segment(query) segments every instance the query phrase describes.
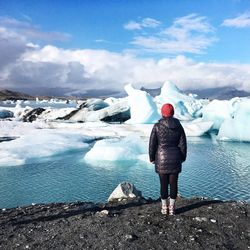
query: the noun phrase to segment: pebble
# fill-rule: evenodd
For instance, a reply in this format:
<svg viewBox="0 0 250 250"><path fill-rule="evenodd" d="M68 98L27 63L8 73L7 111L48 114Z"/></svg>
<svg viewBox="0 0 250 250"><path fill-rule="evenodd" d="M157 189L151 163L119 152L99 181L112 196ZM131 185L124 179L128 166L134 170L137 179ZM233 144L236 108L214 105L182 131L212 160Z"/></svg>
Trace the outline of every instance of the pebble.
<svg viewBox="0 0 250 250"><path fill-rule="evenodd" d="M107 210L103 210L99 212L96 212L96 214L101 216L106 215L110 214L109 213L109 211Z"/></svg>
<svg viewBox="0 0 250 250"><path fill-rule="evenodd" d="M32 206L36 205L36 203L31 203Z"/></svg>
<svg viewBox="0 0 250 250"><path fill-rule="evenodd" d="M125 239L130 241L134 240L138 238L136 235L132 234L127 234L129 235L125 235Z"/></svg>
<svg viewBox="0 0 250 250"><path fill-rule="evenodd" d="M213 223L216 223L216 220L215 219L211 219L209 220Z"/></svg>
<svg viewBox="0 0 250 250"><path fill-rule="evenodd" d="M6 211L6 208L3 208L2 211Z"/></svg>
<svg viewBox="0 0 250 250"><path fill-rule="evenodd" d="M193 219L199 222L206 222L207 220L207 218L203 217L197 217L193 218Z"/></svg>

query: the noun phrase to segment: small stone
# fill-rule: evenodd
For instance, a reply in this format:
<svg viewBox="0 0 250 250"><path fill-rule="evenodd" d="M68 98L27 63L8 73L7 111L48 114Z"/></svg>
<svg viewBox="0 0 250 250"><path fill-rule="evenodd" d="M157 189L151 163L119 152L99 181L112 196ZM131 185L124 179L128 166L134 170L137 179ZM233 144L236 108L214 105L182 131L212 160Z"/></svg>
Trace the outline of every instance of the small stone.
<svg viewBox="0 0 250 250"><path fill-rule="evenodd" d="M32 206L36 205L36 203L32 203L31 202Z"/></svg>
<svg viewBox="0 0 250 250"><path fill-rule="evenodd" d="M199 222L206 222L207 220L207 218L203 217L197 217L193 218L193 219Z"/></svg>
<svg viewBox="0 0 250 250"><path fill-rule="evenodd" d="M98 213L100 215L108 215L109 213L109 211L107 210L103 210Z"/></svg>
<svg viewBox="0 0 250 250"><path fill-rule="evenodd" d="M136 235L132 234L127 234L129 235L125 235L125 240L132 241L138 238Z"/></svg>
<svg viewBox="0 0 250 250"><path fill-rule="evenodd" d="M26 245L25 248L28 249L29 247L29 245Z"/></svg>
<svg viewBox="0 0 250 250"><path fill-rule="evenodd" d="M178 218L175 220L179 222L181 220Z"/></svg>
<svg viewBox="0 0 250 250"><path fill-rule="evenodd" d="M6 208L3 208L2 211L6 211Z"/></svg>
<svg viewBox="0 0 250 250"><path fill-rule="evenodd" d="M213 223L216 223L216 220L215 219L211 219L209 220Z"/></svg>
<svg viewBox="0 0 250 250"><path fill-rule="evenodd" d="M160 231L159 234L160 235L164 233Z"/></svg>
<svg viewBox="0 0 250 250"><path fill-rule="evenodd" d="M174 244L178 244L177 243L176 239L175 241L173 241Z"/></svg>
<svg viewBox="0 0 250 250"><path fill-rule="evenodd" d="M202 231L202 229L199 229L196 231L201 233Z"/></svg>
<svg viewBox="0 0 250 250"><path fill-rule="evenodd" d="M208 209L213 209L213 207L211 206L209 206Z"/></svg>

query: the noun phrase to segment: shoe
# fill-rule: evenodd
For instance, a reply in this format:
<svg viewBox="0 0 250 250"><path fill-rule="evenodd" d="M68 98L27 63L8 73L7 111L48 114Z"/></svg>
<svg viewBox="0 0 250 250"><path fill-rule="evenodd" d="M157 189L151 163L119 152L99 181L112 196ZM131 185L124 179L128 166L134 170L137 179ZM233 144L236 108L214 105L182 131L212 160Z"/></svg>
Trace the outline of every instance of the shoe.
<svg viewBox="0 0 250 250"><path fill-rule="evenodd" d="M174 206L169 206L169 215L175 215L175 206L173 205Z"/></svg>
<svg viewBox="0 0 250 250"><path fill-rule="evenodd" d="M163 215L167 215L168 213L168 207L166 206L162 206L161 212Z"/></svg>

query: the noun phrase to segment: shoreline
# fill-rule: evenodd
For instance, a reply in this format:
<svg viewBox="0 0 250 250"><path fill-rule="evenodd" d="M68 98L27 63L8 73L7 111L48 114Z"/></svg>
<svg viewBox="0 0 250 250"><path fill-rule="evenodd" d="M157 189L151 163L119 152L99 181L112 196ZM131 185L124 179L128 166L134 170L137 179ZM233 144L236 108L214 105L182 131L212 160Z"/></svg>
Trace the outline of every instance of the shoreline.
<svg viewBox="0 0 250 250"><path fill-rule="evenodd" d="M160 201L156 200L140 198L111 203L103 203L81 202L38 204L24 207L10 208L0 212L0 249L167 249L250 249L250 235L249 220L250 206L247 202L225 201L194 197L189 199L183 198L178 198L176 216L163 216L160 212Z"/></svg>

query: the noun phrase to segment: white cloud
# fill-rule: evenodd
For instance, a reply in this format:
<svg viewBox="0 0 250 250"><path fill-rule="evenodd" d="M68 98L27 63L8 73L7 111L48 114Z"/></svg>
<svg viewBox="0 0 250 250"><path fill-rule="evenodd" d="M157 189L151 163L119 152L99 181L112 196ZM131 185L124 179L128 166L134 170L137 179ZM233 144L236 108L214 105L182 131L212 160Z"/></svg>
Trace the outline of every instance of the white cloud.
<svg viewBox="0 0 250 250"><path fill-rule="evenodd" d="M250 64L231 64L203 63L197 62L184 56L178 56L174 58L167 58L156 60L149 58L138 58L132 55L119 53L114 53L104 50L66 50L51 46L48 46L31 51L25 52L18 62L8 67L8 73L5 78L0 80L0 84L6 87L19 88L56 88L64 89L70 92L74 91L83 93L95 90L106 91L104 90L122 91L125 83L133 83L136 87L145 86L151 88L160 86L164 81L169 80L175 83L180 89L191 89L232 86L243 90L250 91Z"/></svg>
<svg viewBox="0 0 250 250"><path fill-rule="evenodd" d="M245 12L247 13L244 13L235 18L229 19L224 20L222 24L222 26L233 27L239 28L250 27L250 12Z"/></svg>
<svg viewBox="0 0 250 250"><path fill-rule="evenodd" d="M0 27L0 86L4 88L11 88L25 91L30 90L38 94L43 90L48 89L59 92L62 94L73 93L103 93L106 91L121 91L126 83L131 83L138 87L144 86L149 88L158 87L165 81L169 80L176 84L180 89L190 89L232 86L243 90L250 91L250 64L233 64L201 63L180 55L173 58L166 57L158 60L151 58L140 58L131 53L116 53L105 50L99 50L81 49L77 50L69 49L61 49L57 47L49 45L42 47L37 46L30 38L10 28ZM163 30L161 35L170 36L179 41L179 44L190 36L190 32L202 30L209 32L213 30L203 17L195 16L187 16L187 17L175 20L174 24L167 29ZM189 43L188 47L182 50L195 50ZM172 43L173 49L178 50Z"/></svg>
<svg viewBox="0 0 250 250"><path fill-rule="evenodd" d="M155 28L161 25L161 22L158 21L152 18L145 18L140 22L130 21L126 24L124 26L125 29L132 30L140 30L144 28Z"/></svg>
<svg viewBox="0 0 250 250"><path fill-rule="evenodd" d="M217 40L214 34L215 29L211 26L205 17L194 14L189 15L175 19L173 24L169 27L155 33L148 34L144 35L136 36L131 43L138 46L143 49L147 51L158 53L174 54L183 53L193 53L198 54L203 53L205 49L206 49Z"/></svg>
<svg viewBox="0 0 250 250"><path fill-rule="evenodd" d="M54 41L65 41L70 39L71 37L72 36L66 33L54 31L48 31L50 32L43 31L37 26L27 21L20 21L16 19L8 17L0 17L0 27L8 29L8 30L17 34L22 34L22 36L24 36L29 39L36 40L40 40L49 42Z"/></svg>

